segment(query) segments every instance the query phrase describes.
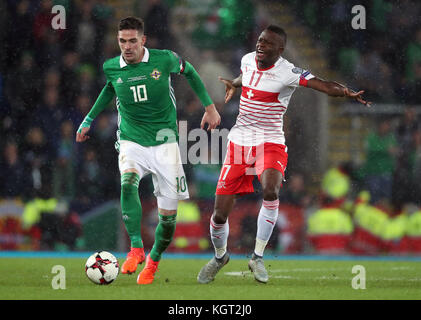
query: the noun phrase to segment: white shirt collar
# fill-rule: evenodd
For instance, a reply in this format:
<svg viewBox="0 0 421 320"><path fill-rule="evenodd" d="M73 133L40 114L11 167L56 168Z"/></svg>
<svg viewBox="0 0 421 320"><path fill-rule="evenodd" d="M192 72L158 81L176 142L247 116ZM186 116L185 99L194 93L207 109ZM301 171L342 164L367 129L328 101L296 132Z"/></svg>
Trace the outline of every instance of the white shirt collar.
<svg viewBox="0 0 421 320"><path fill-rule="evenodd" d="M142 59L141 62L148 62L149 60L149 55L150 57L149 51L145 46L144 48L144 54ZM120 68L123 68L127 66L127 64L122 55L120 55Z"/></svg>

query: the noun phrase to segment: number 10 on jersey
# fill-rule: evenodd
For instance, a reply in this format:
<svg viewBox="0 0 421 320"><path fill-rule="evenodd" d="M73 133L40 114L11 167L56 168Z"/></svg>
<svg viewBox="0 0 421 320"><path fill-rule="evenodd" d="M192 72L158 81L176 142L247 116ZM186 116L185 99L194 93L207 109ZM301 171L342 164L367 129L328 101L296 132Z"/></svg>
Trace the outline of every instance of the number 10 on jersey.
<svg viewBox="0 0 421 320"><path fill-rule="evenodd" d="M145 101L149 98L147 98L146 86L144 85L138 85L136 86L131 86L130 89L133 92L134 102L140 102Z"/></svg>
<svg viewBox="0 0 421 320"><path fill-rule="evenodd" d="M185 192L187 188L185 175L180 177L176 177L177 191L177 193L181 191L181 192Z"/></svg>

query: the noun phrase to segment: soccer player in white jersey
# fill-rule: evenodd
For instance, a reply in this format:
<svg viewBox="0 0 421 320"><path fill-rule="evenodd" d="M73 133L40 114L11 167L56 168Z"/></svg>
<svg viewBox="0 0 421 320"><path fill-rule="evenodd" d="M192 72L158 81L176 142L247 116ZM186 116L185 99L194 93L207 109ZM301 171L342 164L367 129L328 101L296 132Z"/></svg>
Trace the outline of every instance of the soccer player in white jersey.
<svg viewBox="0 0 421 320"><path fill-rule="evenodd" d="M225 103L230 100L237 88L242 87L238 118L228 137L227 153L217 186L214 211L210 221L210 229L211 239L215 249L215 255L200 271L197 278L199 283L208 283L214 280L217 273L229 260L227 249L227 241L229 233L228 217L233 207L236 195L240 195L254 192L252 182L255 174L259 177L263 192L263 202L257 220L257 232L254 252L248 265L256 280L263 283L268 282L268 274L263 263L263 254L277 219L279 203L278 196L283 179L288 157L283 128L283 115L286 111L290 98L297 87L302 86L314 89L335 97L350 97L369 107L370 103L362 99L363 91L356 92L335 82L321 80L306 70L296 67L281 56L285 48L287 36L283 29L277 26L271 25L262 32L257 40L256 51L246 54L241 60L241 75L233 80L220 79L226 86Z"/></svg>

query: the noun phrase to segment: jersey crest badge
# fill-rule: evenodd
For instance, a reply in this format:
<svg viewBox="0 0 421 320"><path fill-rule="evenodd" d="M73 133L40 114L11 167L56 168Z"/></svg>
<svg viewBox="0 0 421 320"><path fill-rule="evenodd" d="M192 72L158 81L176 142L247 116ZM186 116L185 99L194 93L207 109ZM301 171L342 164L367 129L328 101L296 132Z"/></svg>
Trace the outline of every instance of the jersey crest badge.
<svg viewBox="0 0 421 320"><path fill-rule="evenodd" d="M161 72L159 70L155 69L154 69L151 74L150 74L153 79L158 80L159 80L160 76L161 76Z"/></svg>
<svg viewBox="0 0 421 320"><path fill-rule="evenodd" d="M297 74L301 74L305 71L303 69L298 67L294 67L292 70L293 73Z"/></svg>

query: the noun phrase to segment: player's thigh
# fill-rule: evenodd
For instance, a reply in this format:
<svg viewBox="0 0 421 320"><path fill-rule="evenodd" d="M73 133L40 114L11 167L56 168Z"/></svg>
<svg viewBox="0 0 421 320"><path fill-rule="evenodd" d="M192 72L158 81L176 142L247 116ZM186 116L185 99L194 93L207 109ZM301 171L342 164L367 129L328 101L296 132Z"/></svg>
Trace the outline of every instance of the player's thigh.
<svg viewBox="0 0 421 320"><path fill-rule="evenodd" d="M154 161L151 165L152 171L152 178L155 190L155 194L157 197L162 196L171 199L176 199L180 200L189 198L187 182L181 159L180 151L177 143L167 143L169 144L164 144L154 147Z"/></svg>
<svg viewBox="0 0 421 320"><path fill-rule="evenodd" d="M147 167L147 159L145 159L145 152L144 147L132 142L128 141L121 141L120 146L118 159L119 169L121 174L128 172L134 172L138 174L141 178L146 175L149 171Z"/></svg>
<svg viewBox="0 0 421 320"><path fill-rule="evenodd" d="M282 174L282 177L284 177L288 161L287 147L285 145L270 143L264 143L263 148L257 147L256 160L256 173L260 180L263 172L268 169L274 169L278 171Z"/></svg>
<svg viewBox="0 0 421 320"><path fill-rule="evenodd" d="M255 192L252 183L254 177L254 173L253 164L246 163L244 155L244 148L229 141L227 154L225 158L224 163L221 169L217 185L216 192L217 195L245 194Z"/></svg>
<svg viewBox="0 0 421 320"><path fill-rule="evenodd" d="M235 199L236 195L232 194L216 194L215 197L215 202L213 216L213 221L217 224L222 224L226 222L231 211L232 211L235 201Z"/></svg>
<svg viewBox="0 0 421 320"><path fill-rule="evenodd" d="M218 181L216 191L216 195L233 194L243 194L255 192L252 183L254 176L253 174L249 173L249 165L224 164L221 169L221 172Z"/></svg>

